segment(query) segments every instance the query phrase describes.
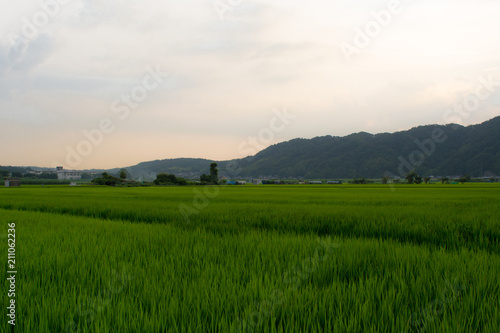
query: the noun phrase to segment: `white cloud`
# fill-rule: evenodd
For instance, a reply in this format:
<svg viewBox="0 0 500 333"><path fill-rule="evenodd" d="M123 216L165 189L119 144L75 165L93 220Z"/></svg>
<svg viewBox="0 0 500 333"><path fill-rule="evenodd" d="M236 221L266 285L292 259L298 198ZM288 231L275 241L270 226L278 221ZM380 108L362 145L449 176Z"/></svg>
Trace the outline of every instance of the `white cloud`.
<svg viewBox="0 0 500 333"><path fill-rule="evenodd" d="M136 163L141 160L184 156L189 157L227 158L239 157L236 146L250 135L256 135L272 116L272 109L286 106L297 115L296 121L275 137L275 142L296 137L313 137L319 135L343 135L360 131L381 132L398 130L422 124L441 122L444 111L471 90L480 76L495 70L500 59L500 23L497 18L500 2L491 0L401 1L403 10L348 64L339 48L341 42L352 42L358 28L362 28L373 19L371 12L386 9L388 1L326 1L244 0L220 20L211 0L167 1L96 1L70 0L31 36L22 36L28 24L42 9L38 0L18 3L3 0L0 17L0 132L10 134L12 150L0 157L0 164L50 165L55 160L64 160L65 145L74 146L82 139L81 130L97 127L102 118L109 117L116 123L116 130L82 162L81 167L111 167ZM148 98L132 111L128 119L120 121L112 111L112 102L143 81L148 66L160 68L172 74L168 82L148 94ZM480 122L500 114L499 92L465 121ZM17 154L18 148L30 146L44 154L30 156ZM125 139L128 148L125 157L114 156ZM174 150L163 149L164 140L178 143ZM13 33L23 38L12 44Z"/></svg>

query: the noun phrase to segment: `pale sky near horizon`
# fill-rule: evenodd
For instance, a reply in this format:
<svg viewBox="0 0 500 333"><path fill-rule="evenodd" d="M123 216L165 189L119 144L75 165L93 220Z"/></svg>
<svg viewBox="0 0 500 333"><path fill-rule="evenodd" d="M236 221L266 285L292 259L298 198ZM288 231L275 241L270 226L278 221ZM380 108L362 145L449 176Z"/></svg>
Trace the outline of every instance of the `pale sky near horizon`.
<svg viewBox="0 0 500 333"><path fill-rule="evenodd" d="M327 135L342 136L361 131L376 133L404 130L420 125L456 122L466 125L479 123L500 115L500 0L441 0L334 1L260 0L109 1L49 0L15 2L0 0L0 165L13 165L53 167L60 164L72 169L124 167L151 160L182 157L205 158L217 160L240 158L269 145L299 137L308 138ZM284 122L276 117L277 110L292 115ZM466 106L457 111L456 104Z"/></svg>

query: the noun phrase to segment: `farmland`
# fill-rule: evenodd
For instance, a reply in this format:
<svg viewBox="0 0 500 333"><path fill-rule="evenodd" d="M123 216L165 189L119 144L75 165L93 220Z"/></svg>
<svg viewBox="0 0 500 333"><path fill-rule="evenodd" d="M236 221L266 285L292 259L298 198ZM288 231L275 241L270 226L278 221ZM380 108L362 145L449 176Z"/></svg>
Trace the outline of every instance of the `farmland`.
<svg viewBox="0 0 500 333"><path fill-rule="evenodd" d="M20 188L0 188L0 215L4 234L11 223L16 224L17 306L16 330L22 332L383 332L497 332L500 322L500 189L497 184L433 185L399 185L392 188L380 185L193 187L118 188L98 187L24 186ZM7 243L4 236L0 249L6 259ZM0 274L4 282L7 276L5 268ZM4 332L11 328L2 323Z"/></svg>

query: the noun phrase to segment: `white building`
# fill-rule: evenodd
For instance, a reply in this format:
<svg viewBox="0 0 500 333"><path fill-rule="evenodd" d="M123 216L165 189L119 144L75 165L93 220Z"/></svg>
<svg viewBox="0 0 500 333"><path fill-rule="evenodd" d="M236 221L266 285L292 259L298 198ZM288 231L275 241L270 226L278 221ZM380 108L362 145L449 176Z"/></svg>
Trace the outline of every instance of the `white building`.
<svg viewBox="0 0 500 333"><path fill-rule="evenodd" d="M93 175L93 173L76 171L65 171L62 166L58 166L56 170L58 178L58 180L78 180L82 179L82 175L84 174L89 175Z"/></svg>

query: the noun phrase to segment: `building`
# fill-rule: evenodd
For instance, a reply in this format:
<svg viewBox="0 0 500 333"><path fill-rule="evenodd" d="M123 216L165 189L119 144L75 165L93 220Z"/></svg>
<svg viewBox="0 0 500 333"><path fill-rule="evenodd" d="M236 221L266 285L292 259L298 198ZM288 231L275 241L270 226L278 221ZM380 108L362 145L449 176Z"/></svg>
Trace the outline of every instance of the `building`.
<svg viewBox="0 0 500 333"><path fill-rule="evenodd" d="M322 181L309 181L309 184L322 184Z"/></svg>
<svg viewBox="0 0 500 333"><path fill-rule="evenodd" d="M5 187L19 187L20 185L20 179L18 178L6 178L5 181Z"/></svg>
<svg viewBox="0 0 500 333"><path fill-rule="evenodd" d="M78 180L82 179L82 175L87 175L91 176L91 177L95 175L95 173L84 172L76 171L65 171L62 166L58 166L56 169L58 180Z"/></svg>
<svg viewBox="0 0 500 333"><path fill-rule="evenodd" d="M81 174L80 172L66 171L57 171L58 180L77 180L81 179Z"/></svg>
<svg viewBox="0 0 500 333"><path fill-rule="evenodd" d="M343 183L339 180L334 180L330 181L327 181L327 184L341 184Z"/></svg>
<svg viewBox="0 0 500 333"><path fill-rule="evenodd" d="M226 182L226 185L246 185L246 181L234 180L230 180Z"/></svg>

